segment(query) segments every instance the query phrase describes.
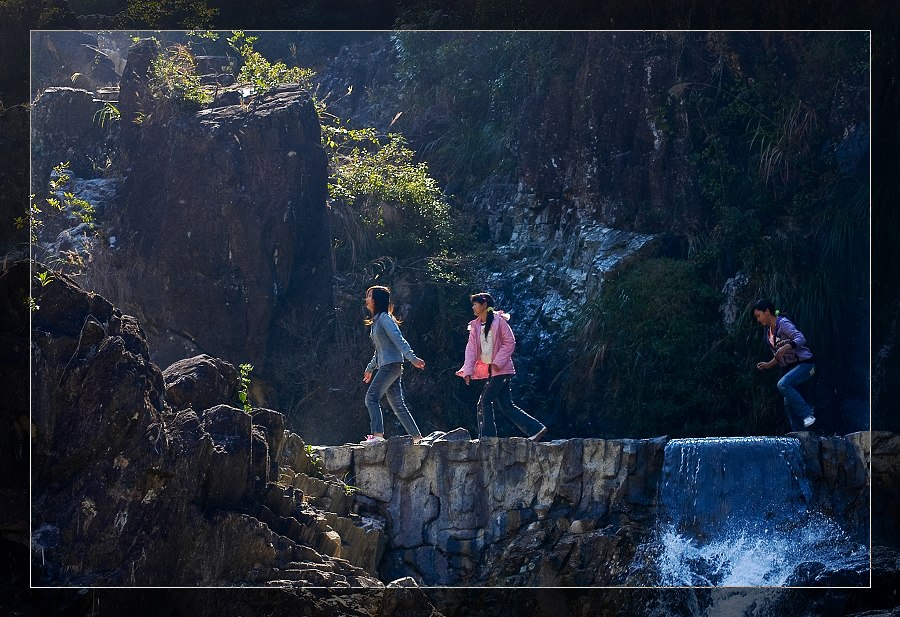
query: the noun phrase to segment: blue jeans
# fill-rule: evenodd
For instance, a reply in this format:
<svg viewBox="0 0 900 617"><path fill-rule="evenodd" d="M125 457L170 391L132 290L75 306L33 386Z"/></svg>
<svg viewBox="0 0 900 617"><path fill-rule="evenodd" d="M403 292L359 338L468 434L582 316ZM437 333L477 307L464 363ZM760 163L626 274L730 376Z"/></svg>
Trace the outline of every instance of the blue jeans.
<svg viewBox="0 0 900 617"><path fill-rule="evenodd" d="M808 362L797 365L788 371L777 383L777 388L784 398L785 408L792 430L796 431L804 429L803 418L813 415L813 409L801 396L796 387L810 379L815 367L814 363Z"/></svg>
<svg viewBox="0 0 900 617"><path fill-rule="evenodd" d="M491 437L497 437L497 431L494 412L495 407L526 435L531 436L540 431L545 426L513 403L511 399L510 387L511 375L497 375L489 378L481 394L476 407L479 433L480 438Z"/></svg>
<svg viewBox="0 0 900 617"><path fill-rule="evenodd" d="M365 403L369 412L371 429L373 433L384 433L383 417L380 402L385 395L390 406L408 434L417 437L421 435L415 422L404 401L401 377L403 370L403 362L386 364L377 370L371 381L365 397Z"/></svg>

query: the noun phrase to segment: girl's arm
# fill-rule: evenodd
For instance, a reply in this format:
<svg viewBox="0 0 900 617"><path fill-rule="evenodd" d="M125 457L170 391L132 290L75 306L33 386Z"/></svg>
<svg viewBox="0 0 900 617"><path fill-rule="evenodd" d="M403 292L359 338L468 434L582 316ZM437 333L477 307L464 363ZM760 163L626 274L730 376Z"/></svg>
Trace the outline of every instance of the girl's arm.
<svg viewBox="0 0 900 617"><path fill-rule="evenodd" d="M474 326L471 326L469 330L469 336L465 351L465 356L463 368L463 376L471 376L474 372L474 366L477 358L480 353L480 347L478 339L478 335Z"/></svg>
<svg viewBox="0 0 900 617"><path fill-rule="evenodd" d="M805 346L806 340L804 336L789 319L782 319L779 328L779 334L785 339L789 341L791 348L795 348L799 346Z"/></svg>
<svg viewBox="0 0 900 617"><path fill-rule="evenodd" d="M497 325L496 340L499 347L494 356L493 364L500 366L507 364L510 360L515 349L516 343L514 335L511 328L504 317L498 315L493 321Z"/></svg>
<svg viewBox="0 0 900 617"><path fill-rule="evenodd" d="M381 321L382 325L390 340L401 353L403 357L409 361L415 366L421 364L422 360L416 356L410 345L403 336L397 324L391 316L384 313L382 313Z"/></svg>

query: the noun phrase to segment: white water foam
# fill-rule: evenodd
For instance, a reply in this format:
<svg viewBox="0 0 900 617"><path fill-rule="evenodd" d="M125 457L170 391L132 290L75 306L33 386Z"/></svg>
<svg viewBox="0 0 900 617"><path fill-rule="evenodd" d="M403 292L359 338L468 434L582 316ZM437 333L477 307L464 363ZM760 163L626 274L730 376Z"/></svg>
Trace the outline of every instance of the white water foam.
<svg viewBox="0 0 900 617"><path fill-rule="evenodd" d="M674 440L667 445L661 489L661 500L656 540L646 547L654 557L657 584L661 586L713 586L718 587L801 586L815 584L818 576L844 572L859 573L868 559L868 548L853 541L834 520L812 509L811 491L803 467L798 440L782 438L717 438L713 439Z"/></svg>

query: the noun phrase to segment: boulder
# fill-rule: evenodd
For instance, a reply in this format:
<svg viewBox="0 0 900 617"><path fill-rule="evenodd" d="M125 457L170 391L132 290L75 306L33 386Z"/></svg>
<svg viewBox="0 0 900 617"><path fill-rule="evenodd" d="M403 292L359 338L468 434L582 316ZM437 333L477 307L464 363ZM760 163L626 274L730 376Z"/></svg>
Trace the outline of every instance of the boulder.
<svg viewBox="0 0 900 617"><path fill-rule="evenodd" d="M73 30L69 31L35 32L32 42L32 88L36 91L63 84L73 84L77 87L92 90L102 87L116 85L119 80L115 62L101 46L98 34Z"/></svg>
<svg viewBox="0 0 900 617"><path fill-rule="evenodd" d="M180 360L167 367L163 372L166 389L166 400L174 409L186 409L190 407L200 412L219 404L233 404L238 402L237 396L240 383L240 375L233 365L220 359L203 354L194 357Z"/></svg>
<svg viewBox="0 0 900 617"><path fill-rule="evenodd" d="M118 191L117 206L104 225L117 239L116 249L104 257L109 274L96 279L97 290L140 319L146 331L155 362L165 367L180 359L204 354L223 359L233 365L254 364L255 403L275 405L265 384L282 378L293 366L281 360L286 354L313 353L328 341L327 319L333 308L330 222L326 202L328 164L321 144L318 116L309 93L291 85L251 99L230 101L221 97L205 109L154 95L149 86L150 68L160 48L150 39L132 46L120 88L121 136L118 153L127 174Z"/></svg>
<svg viewBox="0 0 900 617"><path fill-rule="evenodd" d="M290 570L289 586L379 587L383 585L363 568L339 557L344 553L370 565L378 555L380 532L360 533L345 489L328 485L313 507L298 488L276 484L287 472L282 457L286 441L284 415L269 409L244 410L221 403L196 412L189 401L215 401L226 388L222 361L212 357L180 364L199 369L169 372L194 379L192 385L172 385L190 406L174 411L167 403L163 373L152 361L142 326L101 296L82 290L72 279L51 271L49 283L35 289L38 307L32 315L32 531L33 579L38 586L204 586L276 584ZM346 538L327 522L326 504L338 509L333 522ZM12 272L28 275L28 262L20 262ZM50 271L36 262L36 273Z"/></svg>

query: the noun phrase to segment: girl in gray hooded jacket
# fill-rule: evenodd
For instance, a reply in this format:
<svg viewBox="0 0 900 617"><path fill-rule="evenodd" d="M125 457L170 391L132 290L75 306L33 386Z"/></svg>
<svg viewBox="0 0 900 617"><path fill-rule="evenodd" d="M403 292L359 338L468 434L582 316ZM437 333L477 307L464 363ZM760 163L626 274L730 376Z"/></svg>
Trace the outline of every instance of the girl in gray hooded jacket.
<svg viewBox="0 0 900 617"><path fill-rule="evenodd" d="M397 319L393 315L393 305L391 301L389 288L382 286L372 286L367 290L365 300L371 319L366 320L366 324L370 326L370 336L375 347L375 351L364 372L363 381L370 384L365 399L370 418L371 434L361 443L366 444L384 441L384 425L380 401L384 396L408 434L413 435L413 443L418 443L422 436L404 400L402 384L403 361L408 360L415 367L421 370L425 369L425 361L417 357L409 344L400 332Z"/></svg>

